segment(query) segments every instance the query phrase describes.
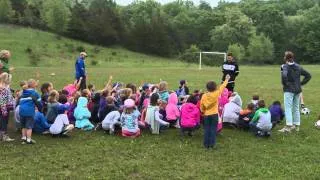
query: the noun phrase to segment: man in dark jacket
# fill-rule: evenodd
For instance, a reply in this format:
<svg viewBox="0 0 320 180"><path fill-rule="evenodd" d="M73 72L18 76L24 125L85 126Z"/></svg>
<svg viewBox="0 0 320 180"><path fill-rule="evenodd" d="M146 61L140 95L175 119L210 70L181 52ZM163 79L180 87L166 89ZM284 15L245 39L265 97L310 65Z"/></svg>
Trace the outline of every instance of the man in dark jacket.
<svg viewBox="0 0 320 180"><path fill-rule="evenodd" d="M85 67L85 59L87 56L88 55L84 52L81 52L80 55L76 61L75 66L75 76L78 82L82 76L82 78L80 86L80 90L86 89L86 77L87 75Z"/></svg>
<svg viewBox="0 0 320 180"><path fill-rule="evenodd" d="M283 132L289 132L293 130L299 131L300 123L300 101L302 90L301 86L302 86L308 83L311 78L311 77L310 73L303 69L300 65L295 63L294 60L294 55L292 52L286 51L284 60L285 59L286 63L281 66L282 84L283 85L284 97L285 114L286 120L286 126L282 129L278 131ZM302 81L301 81L300 77L302 76L304 77Z"/></svg>
<svg viewBox="0 0 320 180"><path fill-rule="evenodd" d="M230 76L230 79L228 84L226 88L230 91L234 91L236 77L238 76L239 72L239 67L234 58L232 54L233 53L228 53L227 57L227 61L225 61L222 67L223 77L222 76L222 81L224 81L227 74L231 75Z"/></svg>

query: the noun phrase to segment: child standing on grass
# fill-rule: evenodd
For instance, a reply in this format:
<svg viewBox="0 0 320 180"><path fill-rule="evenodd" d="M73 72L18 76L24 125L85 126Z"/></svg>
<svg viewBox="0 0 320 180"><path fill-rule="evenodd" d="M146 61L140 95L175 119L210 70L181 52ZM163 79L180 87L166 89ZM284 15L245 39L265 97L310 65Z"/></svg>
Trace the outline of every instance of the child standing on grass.
<svg viewBox="0 0 320 180"><path fill-rule="evenodd" d="M81 129L86 130L84 131L89 131L93 129L94 127L94 126L89 120L89 119L91 116L91 114L87 107L88 103L88 99L85 97L80 97L78 100L77 107L76 107L74 112L74 116L76 120L75 127Z"/></svg>
<svg viewBox="0 0 320 180"><path fill-rule="evenodd" d="M140 114L138 111L135 111L135 104L134 100L130 99L128 99L124 101L124 111L121 115L122 132L122 136L134 138L139 136L140 134L140 130L138 126L138 118Z"/></svg>
<svg viewBox="0 0 320 180"><path fill-rule="evenodd" d="M271 116L270 112L266 107L265 109L265 104L264 100L260 100L258 103L258 110L256 111L254 116L251 122L250 123L250 127L253 133L257 136L261 137L265 136L267 137L271 135L272 124L271 121Z"/></svg>
<svg viewBox="0 0 320 180"><path fill-rule="evenodd" d="M150 128L153 135L154 134L159 134L161 129L164 127L170 126L169 125L169 123L162 120L161 116L159 111L160 111L158 104L159 102L159 96L157 93L153 93L151 96L150 100L150 104L147 109L146 114L145 121Z"/></svg>
<svg viewBox="0 0 320 180"><path fill-rule="evenodd" d="M218 90L215 82L211 81L210 81L206 84L208 92L203 95L200 102L201 112L203 113L204 117L204 147L208 149L214 147L216 143L216 135L218 120L218 99L221 94L226 87L230 78L230 75L226 75L225 80L220 86Z"/></svg>
<svg viewBox="0 0 320 180"><path fill-rule="evenodd" d="M5 72L0 75L0 141L9 142L14 141L14 139L12 139L8 136L7 131L8 122L9 118L9 113L11 109L13 109L14 104L14 100L11 92L9 86L11 79L10 75L7 73Z"/></svg>
<svg viewBox="0 0 320 180"><path fill-rule="evenodd" d="M22 138L23 144L35 144L36 142L31 138L32 136L32 131L34 123L35 109L36 105L39 110L41 110L42 109L41 104L41 100L40 95L36 92L35 88L36 88L38 84L36 83L38 82L33 79L29 79L27 83L27 86L25 86L20 99L19 100L19 106L20 104L19 111L20 119L22 130Z"/></svg>

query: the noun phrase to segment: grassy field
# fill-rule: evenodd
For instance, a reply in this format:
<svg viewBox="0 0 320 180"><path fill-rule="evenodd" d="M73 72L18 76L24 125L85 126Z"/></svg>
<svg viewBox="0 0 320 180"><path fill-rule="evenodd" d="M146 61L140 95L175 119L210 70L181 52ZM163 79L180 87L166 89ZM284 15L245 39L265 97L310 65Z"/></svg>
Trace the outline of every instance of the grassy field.
<svg viewBox="0 0 320 180"><path fill-rule="evenodd" d="M164 179L319 179L319 156L320 131L314 128L314 123L320 106L316 98L320 96L318 89L320 81L318 77L320 73L319 66L305 66L306 69L312 73L313 79L304 89L305 100L312 113L309 117L303 115L301 132L284 135L274 130L272 136L268 139L259 139L246 132L234 130L224 130L218 138L218 149L211 151L206 151L202 146L203 130L197 132L194 137L181 139L178 130L171 129L157 137L144 132L141 137L133 140L120 137L106 135L102 132L88 132L74 131L69 139L52 138L51 136L33 135L38 144L32 146L22 145L18 141L13 143L0 143L0 179ZM102 49L95 57L99 62L99 66L91 66L90 61L95 58L88 57L89 81L100 88L109 75L113 75L115 80L127 83L158 82L160 78L169 81L169 89L177 89L179 79L187 79L191 89L204 89L205 83L209 80L220 81L220 68L205 67L202 71L197 70L196 65L185 64L172 60L133 53L120 48L104 48L98 47ZM40 73L40 82L51 81L58 90L73 80L73 63L77 53L57 48L56 44L73 43L75 47L82 43L66 39L58 40L54 35L23 28L14 29L7 26L0 26L0 49L5 48L13 51L12 63L15 67L13 87L16 88L20 80L34 78L36 73ZM247 67L241 66L241 72L236 87L246 105L251 96L256 93L269 104L276 100L282 100L279 67L275 66ZM40 50L43 43L48 43L47 55L39 51L41 55L40 67L29 67L28 54L24 51L29 45ZM19 140L19 134L13 131L11 126L9 134ZM95 48L85 43L86 49ZM112 61L99 60L112 57ZM66 54L65 58L58 52L62 51ZM57 76L49 76L53 72ZM145 63L140 63L143 58Z"/></svg>

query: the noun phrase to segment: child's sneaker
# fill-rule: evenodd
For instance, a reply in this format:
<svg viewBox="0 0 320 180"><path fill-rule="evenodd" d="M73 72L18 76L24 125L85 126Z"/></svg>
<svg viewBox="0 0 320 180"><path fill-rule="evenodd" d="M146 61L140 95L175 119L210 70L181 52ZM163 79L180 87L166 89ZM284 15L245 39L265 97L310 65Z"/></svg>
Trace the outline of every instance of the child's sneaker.
<svg viewBox="0 0 320 180"><path fill-rule="evenodd" d="M66 135L75 128L74 127L74 126L70 124L71 125L67 125L65 128L63 133L61 134Z"/></svg>
<svg viewBox="0 0 320 180"><path fill-rule="evenodd" d="M298 132L300 131L300 126L296 125L294 125L292 129L292 130L296 130L294 131Z"/></svg>
<svg viewBox="0 0 320 180"><path fill-rule="evenodd" d="M266 137L270 137L271 136L271 132L265 132L264 136Z"/></svg>
<svg viewBox="0 0 320 180"><path fill-rule="evenodd" d="M31 144L29 145L33 144L36 144L36 141L32 139L27 139L25 142L25 144Z"/></svg>
<svg viewBox="0 0 320 180"><path fill-rule="evenodd" d="M280 130L278 131L280 132L285 133L289 133L294 129L292 127L294 126L286 126Z"/></svg>
<svg viewBox="0 0 320 180"><path fill-rule="evenodd" d="M4 134L2 137L2 141L7 142L11 142L15 140L13 139L11 139L8 135Z"/></svg>
<svg viewBox="0 0 320 180"><path fill-rule="evenodd" d="M102 123L98 123L94 129L94 131L96 131L100 129L102 129Z"/></svg>

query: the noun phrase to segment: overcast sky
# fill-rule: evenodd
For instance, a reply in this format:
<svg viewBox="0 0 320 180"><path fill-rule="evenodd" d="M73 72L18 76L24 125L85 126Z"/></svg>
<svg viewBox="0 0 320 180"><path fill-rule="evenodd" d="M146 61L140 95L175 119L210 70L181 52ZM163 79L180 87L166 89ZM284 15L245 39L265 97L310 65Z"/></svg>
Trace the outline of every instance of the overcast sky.
<svg viewBox="0 0 320 180"><path fill-rule="evenodd" d="M121 5L127 5L133 2L135 0L116 0L117 3ZM219 4L217 3L221 0L205 0L205 1L210 3L211 5L215 7L216 6ZM176 1L174 0L155 0L164 4L166 3ZM192 0L196 5L199 4L200 0ZM241 0L227 0L225 1L232 2L238 2Z"/></svg>

